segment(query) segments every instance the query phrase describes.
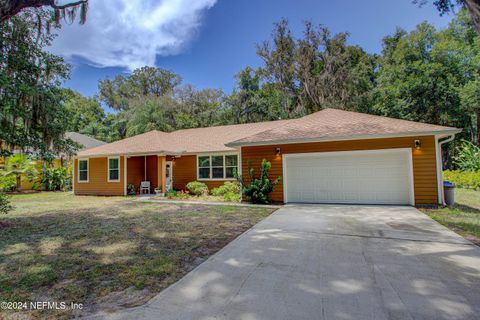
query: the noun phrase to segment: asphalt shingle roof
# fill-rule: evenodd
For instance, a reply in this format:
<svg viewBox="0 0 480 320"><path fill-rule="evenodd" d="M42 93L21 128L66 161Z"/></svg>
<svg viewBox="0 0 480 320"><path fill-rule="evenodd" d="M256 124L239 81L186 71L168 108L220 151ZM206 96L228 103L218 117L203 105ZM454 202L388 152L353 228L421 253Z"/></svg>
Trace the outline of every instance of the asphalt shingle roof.
<svg viewBox="0 0 480 320"><path fill-rule="evenodd" d="M173 154L211 152L222 152L235 150L237 146L253 144L264 144L282 142L306 141L316 139L329 139L354 137L383 136L390 136L410 134L458 133L460 129L417 122L396 119L334 109L324 109L324 110L296 119L211 127L180 130L169 133L154 130L149 132L79 152L78 156L102 156L124 154Z"/></svg>

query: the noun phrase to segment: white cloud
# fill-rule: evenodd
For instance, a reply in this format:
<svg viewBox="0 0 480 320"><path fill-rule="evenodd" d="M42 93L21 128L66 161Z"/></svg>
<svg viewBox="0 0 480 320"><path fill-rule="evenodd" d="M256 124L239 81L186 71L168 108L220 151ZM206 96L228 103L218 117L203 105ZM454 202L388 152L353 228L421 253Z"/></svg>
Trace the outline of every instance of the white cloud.
<svg viewBox="0 0 480 320"><path fill-rule="evenodd" d="M50 50L54 53L69 58L73 56L79 56L85 58L93 64L104 67L109 66L125 67L131 70L146 65L154 66L156 55L164 55L175 54L182 50L195 33L200 25L203 13L214 5L217 0L90 0L86 25L79 25L77 21L70 25L63 22L62 27Z"/></svg>

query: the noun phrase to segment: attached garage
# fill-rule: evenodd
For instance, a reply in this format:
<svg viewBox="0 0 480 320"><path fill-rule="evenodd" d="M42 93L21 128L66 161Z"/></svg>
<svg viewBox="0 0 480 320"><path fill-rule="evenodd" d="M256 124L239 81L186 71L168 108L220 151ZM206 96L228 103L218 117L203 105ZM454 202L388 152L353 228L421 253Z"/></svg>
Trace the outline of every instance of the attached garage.
<svg viewBox="0 0 480 320"><path fill-rule="evenodd" d="M286 203L292 202L311 203L373 204L414 205L412 155L410 147L393 149L358 151L330 152L289 154L283 155L284 198Z"/></svg>

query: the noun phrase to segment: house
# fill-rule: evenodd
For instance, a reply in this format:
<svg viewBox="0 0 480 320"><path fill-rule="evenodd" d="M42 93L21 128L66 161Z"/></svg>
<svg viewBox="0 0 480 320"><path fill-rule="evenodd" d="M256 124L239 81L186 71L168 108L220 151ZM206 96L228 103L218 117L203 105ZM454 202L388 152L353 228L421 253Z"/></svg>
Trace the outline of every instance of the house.
<svg viewBox="0 0 480 320"><path fill-rule="evenodd" d="M263 158L272 163L270 174L272 179L282 175L282 181L271 195L273 201L280 202L429 205L443 202L441 145L451 140L460 129L333 109L324 110L296 119L180 130L169 133L153 131L79 152L74 162L74 192L78 195L127 195L127 184L139 186L141 181L150 181L153 187L161 186L164 190L170 189L183 190L188 182L196 180L202 181L212 188L234 179L234 171L237 167L244 177L248 177L248 163L257 171Z"/></svg>
<svg viewBox="0 0 480 320"><path fill-rule="evenodd" d="M75 132L65 132L65 139L70 139L77 143L81 146L80 151L99 146L106 144L106 142L101 141L86 135ZM21 190L41 190L42 188L41 179L42 181L42 171L46 161L38 160L35 163L35 168L39 173L37 179L34 181L30 181L24 177L22 177L21 184ZM66 156L64 155L58 155L58 157L52 161L51 165L54 167L61 167L65 165L64 160ZM6 165L6 158L0 156L0 170L4 169ZM22 153L23 151L19 148L14 148L13 153Z"/></svg>
<svg viewBox="0 0 480 320"><path fill-rule="evenodd" d="M106 142L96 139L84 134L81 134L77 132L67 132L66 131L65 136L66 139L70 139L82 146L79 151L85 150L88 149L107 144Z"/></svg>

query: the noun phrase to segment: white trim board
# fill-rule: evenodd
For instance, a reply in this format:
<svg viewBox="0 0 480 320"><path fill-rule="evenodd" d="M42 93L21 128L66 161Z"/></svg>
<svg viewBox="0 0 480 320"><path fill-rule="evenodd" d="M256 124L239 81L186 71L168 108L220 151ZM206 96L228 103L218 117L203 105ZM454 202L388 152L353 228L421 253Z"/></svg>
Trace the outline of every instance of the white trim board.
<svg viewBox="0 0 480 320"><path fill-rule="evenodd" d="M77 158L78 165L77 172L78 180L77 178L77 183L88 183L89 181L89 173L90 169L89 162L89 158L79 158L78 160ZM87 180L80 180L80 161L87 161Z"/></svg>
<svg viewBox="0 0 480 320"><path fill-rule="evenodd" d="M121 169L120 156L114 156L112 157L108 157L107 160L107 182L111 182L116 183L121 181ZM118 179L110 179L110 160L112 159L117 159L118 161Z"/></svg>

